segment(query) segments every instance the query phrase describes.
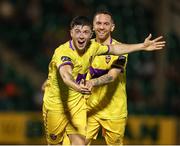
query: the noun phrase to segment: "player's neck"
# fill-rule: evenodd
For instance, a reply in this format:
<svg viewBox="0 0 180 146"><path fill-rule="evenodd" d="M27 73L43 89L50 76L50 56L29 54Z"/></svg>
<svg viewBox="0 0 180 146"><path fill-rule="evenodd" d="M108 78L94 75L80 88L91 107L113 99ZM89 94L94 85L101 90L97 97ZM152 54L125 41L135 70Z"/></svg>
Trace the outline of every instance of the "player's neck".
<svg viewBox="0 0 180 146"><path fill-rule="evenodd" d="M100 39L97 37L96 36L96 40L99 44L100 43L104 45L108 45L112 43L112 39L110 35L108 38L104 39Z"/></svg>
<svg viewBox="0 0 180 146"><path fill-rule="evenodd" d="M81 50L75 46L73 41L72 40L71 44L73 48L74 48L79 55L80 56L84 56L82 55L86 52L86 48Z"/></svg>
<svg viewBox="0 0 180 146"><path fill-rule="evenodd" d="M85 54L86 50L86 49L81 50L77 49L76 48L76 52L80 55L78 56L83 56Z"/></svg>

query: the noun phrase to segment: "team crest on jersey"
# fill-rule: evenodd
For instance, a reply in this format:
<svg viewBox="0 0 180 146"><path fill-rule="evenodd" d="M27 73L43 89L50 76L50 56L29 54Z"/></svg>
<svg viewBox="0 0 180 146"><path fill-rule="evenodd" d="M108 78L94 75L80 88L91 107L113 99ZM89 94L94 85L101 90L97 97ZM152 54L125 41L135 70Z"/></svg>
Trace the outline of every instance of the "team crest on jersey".
<svg viewBox="0 0 180 146"><path fill-rule="evenodd" d="M110 55L106 55L105 57L107 65L110 61L111 59L111 56Z"/></svg>
<svg viewBox="0 0 180 146"><path fill-rule="evenodd" d="M50 134L50 138L53 140L56 140L57 139L57 135L53 134Z"/></svg>
<svg viewBox="0 0 180 146"><path fill-rule="evenodd" d="M61 58L62 62L68 61L72 61L70 60L72 59L66 56L62 56Z"/></svg>

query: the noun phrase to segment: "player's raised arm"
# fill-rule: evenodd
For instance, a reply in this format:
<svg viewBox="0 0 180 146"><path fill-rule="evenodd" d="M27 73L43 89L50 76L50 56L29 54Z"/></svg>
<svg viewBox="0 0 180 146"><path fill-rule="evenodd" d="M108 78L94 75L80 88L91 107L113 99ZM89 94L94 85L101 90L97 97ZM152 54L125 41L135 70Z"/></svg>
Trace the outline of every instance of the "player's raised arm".
<svg viewBox="0 0 180 146"><path fill-rule="evenodd" d="M109 45L110 48L109 53L109 54L116 55L120 55L127 54L132 52L141 51L154 51L163 49L163 46L164 48L166 42L165 41L161 41L161 40L163 37L161 36L156 38L152 40L151 39L152 35L150 33L149 35L145 40L143 43L135 44L123 44Z"/></svg>

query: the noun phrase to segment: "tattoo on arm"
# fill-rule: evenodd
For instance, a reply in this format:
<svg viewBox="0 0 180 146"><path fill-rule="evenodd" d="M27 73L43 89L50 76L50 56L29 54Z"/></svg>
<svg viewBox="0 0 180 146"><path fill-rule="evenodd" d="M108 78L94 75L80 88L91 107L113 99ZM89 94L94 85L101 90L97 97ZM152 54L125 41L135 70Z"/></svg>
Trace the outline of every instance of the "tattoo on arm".
<svg viewBox="0 0 180 146"><path fill-rule="evenodd" d="M107 84L113 82L114 80L112 76L108 74L104 75L98 78L94 79L92 79L94 86L98 86Z"/></svg>

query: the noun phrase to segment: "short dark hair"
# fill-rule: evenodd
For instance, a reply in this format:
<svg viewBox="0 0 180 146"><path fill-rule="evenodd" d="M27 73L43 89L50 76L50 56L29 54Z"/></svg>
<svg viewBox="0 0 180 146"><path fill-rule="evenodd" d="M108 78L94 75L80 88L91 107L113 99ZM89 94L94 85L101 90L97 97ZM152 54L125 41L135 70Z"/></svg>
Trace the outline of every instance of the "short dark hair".
<svg viewBox="0 0 180 146"><path fill-rule="evenodd" d="M84 25L89 26L90 26L91 30L92 28L92 23L88 17L86 16L78 16L74 17L70 24L70 28L71 30L74 26L79 25L86 26Z"/></svg>
<svg viewBox="0 0 180 146"><path fill-rule="evenodd" d="M113 23L114 23L114 20L111 12L105 9L99 9L101 10L97 10L95 14L94 13L93 21L96 16L97 15L101 14L105 14L110 16Z"/></svg>

